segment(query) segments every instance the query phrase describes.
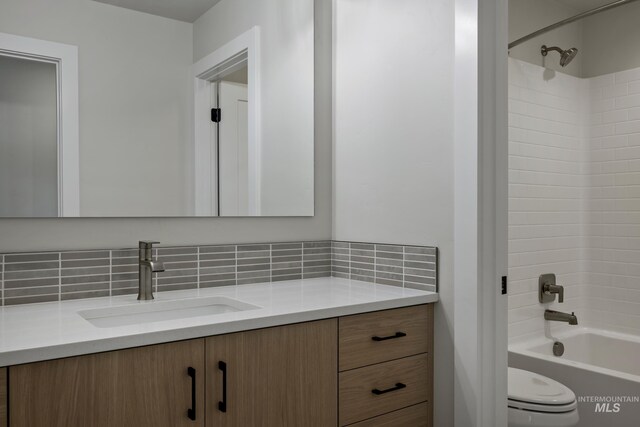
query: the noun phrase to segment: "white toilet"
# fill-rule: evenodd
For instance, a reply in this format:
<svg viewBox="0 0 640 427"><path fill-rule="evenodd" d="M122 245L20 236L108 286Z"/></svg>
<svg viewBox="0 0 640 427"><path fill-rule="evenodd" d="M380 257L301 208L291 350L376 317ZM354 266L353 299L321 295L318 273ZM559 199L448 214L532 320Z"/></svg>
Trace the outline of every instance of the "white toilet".
<svg viewBox="0 0 640 427"><path fill-rule="evenodd" d="M572 427L577 425L579 421L576 398L574 392L564 385L554 380L536 373L509 367L508 372L508 427Z"/></svg>

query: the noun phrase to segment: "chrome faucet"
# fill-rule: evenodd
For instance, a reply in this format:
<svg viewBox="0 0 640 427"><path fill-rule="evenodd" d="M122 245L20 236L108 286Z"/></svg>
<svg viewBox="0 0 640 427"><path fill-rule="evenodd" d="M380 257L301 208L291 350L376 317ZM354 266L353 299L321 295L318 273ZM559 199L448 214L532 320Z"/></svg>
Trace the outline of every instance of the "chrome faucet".
<svg viewBox="0 0 640 427"><path fill-rule="evenodd" d="M546 320L555 321L566 322L570 325L577 325L578 323L577 317L575 315L573 311L571 314L546 309L544 313L544 319Z"/></svg>
<svg viewBox="0 0 640 427"><path fill-rule="evenodd" d="M154 300L152 282L153 273L163 272L165 271L163 263L153 260L152 248L154 244L159 244L159 242L149 241L139 241L139 291L137 299L140 300Z"/></svg>

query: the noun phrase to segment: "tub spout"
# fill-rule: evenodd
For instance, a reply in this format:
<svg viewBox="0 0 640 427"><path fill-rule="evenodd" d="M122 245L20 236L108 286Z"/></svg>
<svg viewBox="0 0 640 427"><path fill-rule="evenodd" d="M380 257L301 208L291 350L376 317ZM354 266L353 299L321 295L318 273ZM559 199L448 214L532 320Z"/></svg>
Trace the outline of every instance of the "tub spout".
<svg viewBox="0 0 640 427"><path fill-rule="evenodd" d="M578 323L577 317L575 315L573 311L571 314L546 309L544 315L544 320L557 321L566 322L570 325L577 325Z"/></svg>

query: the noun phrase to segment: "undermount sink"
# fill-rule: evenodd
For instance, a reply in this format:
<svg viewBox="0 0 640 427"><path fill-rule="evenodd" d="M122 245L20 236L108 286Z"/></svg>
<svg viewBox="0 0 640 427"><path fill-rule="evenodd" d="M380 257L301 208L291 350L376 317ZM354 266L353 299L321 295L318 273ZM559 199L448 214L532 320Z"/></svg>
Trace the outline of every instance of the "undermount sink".
<svg viewBox="0 0 640 427"><path fill-rule="evenodd" d="M77 313L93 325L100 328L106 328L146 323L214 315L249 310L259 309L261 307L226 297L210 297L168 301L153 301L130 305L82 310Z"/></svg>

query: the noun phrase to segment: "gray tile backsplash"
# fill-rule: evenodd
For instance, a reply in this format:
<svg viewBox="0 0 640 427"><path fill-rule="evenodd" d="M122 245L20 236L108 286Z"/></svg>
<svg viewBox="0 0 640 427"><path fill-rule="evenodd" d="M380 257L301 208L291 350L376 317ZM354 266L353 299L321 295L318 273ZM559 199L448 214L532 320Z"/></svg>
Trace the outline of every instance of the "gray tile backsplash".
<svg viewBox="0 0 640 427"><path fill-rule="evenodd" d="M331 275L331 241L319 241L315 242L303 242L303 277L305 278L326 277Z"/></svg>
<svg viewBox="0 0 640 427"><path fill-rule="evenodd" d="M32 253L28 254L9 254L3 256L2 281L2 290L3 304L24 304L59 300L60 290L60 253Z"/></svg>
<svg viewBox="0 0 640 427"><path fill-rule="evenodd" d="M106 250L90 251L64 252L60 253L60 299L63 300L110 296L111 269L110 260L110 251Z"/></svg>
<svg viewBox="0 0 640 427"><path fill-rule="evenodd" d="M165 264L165 271L154 278L155 291L190 289L334 276L403 287L437 291L437 248L338 241L295 242L179 247L158 247L153 254ZM138 249L117 249L112 250L70 251L59 252L0 254L0 306L128 294L136 294L138 285Z"/></svg>
<svg viewBox="0 0 640 427"><path fill-rule="evenodd" d="M358 280L388 285L404 287L430 291L437 291L438 281L438 251L436 247L396 245L352 242L332 241L332 276Z"/></svg>
<svg viewBox="0 0 640 427"><path fill-rule="evenodd" d="M162 274L156 275L154 279L155 291L164 291L188 289L193 289L198 287L199 274L198 273L198 247L181 247L179 248L159 248L155 251L155 255L159 261L163 262L165 270ZM137 292L137 267L136 269L136 279L133 293Z"/></svg>
<svg viewBox="0 0 640 427"><path fill-rule="evenodd" d="M280 243L272 245L271 260L272 258L272 280L275 281L294 280L302 278L303 266L303 242L296 242L294 243Z"/></svg>

